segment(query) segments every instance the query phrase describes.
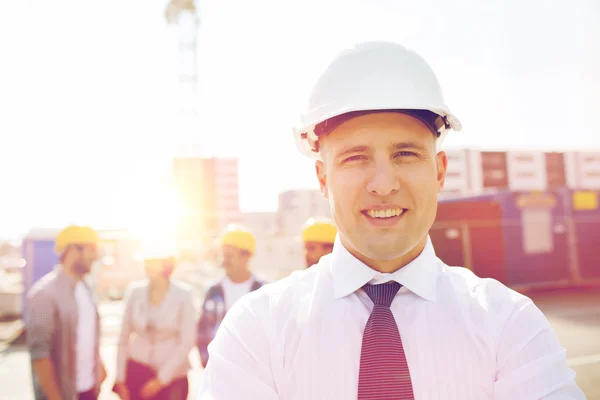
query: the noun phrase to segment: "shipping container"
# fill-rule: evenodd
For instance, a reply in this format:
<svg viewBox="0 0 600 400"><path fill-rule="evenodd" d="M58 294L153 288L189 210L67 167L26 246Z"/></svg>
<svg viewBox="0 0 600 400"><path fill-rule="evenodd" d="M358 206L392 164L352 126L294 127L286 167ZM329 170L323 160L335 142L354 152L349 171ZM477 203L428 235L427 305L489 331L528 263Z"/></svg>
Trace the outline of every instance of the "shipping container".
<svg viewBox="0 0 600 400"><path fill-rule="evenodd" d="M569 211L571 214L572 225L574 230L575 246L575 256L579 267L577 272L579 280L583 281L600 280L600 237L600 210L599 203L600 191L573 191L569 199Z"/></svg>
<svg viewBox="0 0 600 400"><path fill-rule="evenodd" d="M23 298L21 304L25 307L27 293L34 284L36 282L52 270L59 262L59 256L54 252L55 243L55 239L60 230L54 230L50 229L46 230L37 229L29 232L24 238L22 244L22 255L26 262L22 272L23 274L22 280L23 284Z"/></svg>
<svg viewBox="0 0 600 400"><path fill-rule="evenodd" d="M440 201L436 220L431 230L431 237L439 257L448 264L468 267L481 277L495 278L510 286L543 286L562 285L579 280L579 267L577 259L587 259L591 265L598 256L589 254L596 239L589 238L583 241L577 239L584 231L595 238L600 236L598 230L600 219L595 223L574 223L571 213L572 191L565 189L558 189L549 191L508 191L468 198ZM586 271L587 276L593 277L600 265L597 260L594 267L589 268L595 272Z"/></svg>
<svg viewBox="0 0 600 400"><path fill-rule="evenodd" d="M493 278L504 282L504 262L501 206L492 196L487 195L454 200L440 201L436 220L430 232L437 256L446 263L453 266L463 266L470 269L479 276Z"/></svg>
<svg viewBox="0 0 600 400"><path fill-rule="evenodd" d="M509 190L514 191L546 190L548 186L547 181L545 154L541 152L529 151L511 151L507 153L507 167Z"/></svg>
<svg viewBox="0 0 600 400"><path fill-rule="evenodd" d="M562 188L569 187L568 183L566 166L565 161L565 153L555 153L545 153L545 163L546 171L547 189L558 189Z"/></svg>
<svg viewBox="0 0 600 400"><path fill-rule="evenodd" d="M594 151L548 152L536 151L483 151L468 149L453 149L447 151L448 159L448 166L446 184L444 188L442 198L448 199L463 196L472 196L501 191L516 191L553 190L567 188L575 190L600 190L600 152Z"/></svg>
<svg viewBox="0 0 600 400"><path fill-rule="evenodd" d="M567 228L565 200L564 191L558 190L545 192L535 192L505 193L500 196L503 204L505 259L506 280L511 285L527 285L560 283L571 279Z"/></svg>
<svg viewBox="0 0 600 400"><path fill-rule="evenodd" d="M579 184L575 189L594 190L600 190L600 152L578 152L575 157L576 169L578 176Z"/></svg>
<svg viewBox="0 0 600 400"><path fill-rule="evenodd" d="M469 175L468 150L447 150L448 164L448 168L446 174L443 196L450 198L451 197L464 196L469 194Z"/></svg>

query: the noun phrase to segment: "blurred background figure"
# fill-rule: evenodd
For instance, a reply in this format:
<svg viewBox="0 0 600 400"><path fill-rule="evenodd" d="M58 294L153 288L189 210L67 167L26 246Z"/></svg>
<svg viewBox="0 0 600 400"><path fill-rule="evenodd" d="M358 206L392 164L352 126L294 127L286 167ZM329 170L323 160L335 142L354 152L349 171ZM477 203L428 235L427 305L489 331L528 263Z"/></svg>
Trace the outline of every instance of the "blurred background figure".
<svg viewBox="0 0 600 400"><path fill-rule="evenodd" d="M252 274L249 267L249 263L256 249L256 240L252 233L242 226L235 224L230 224L220 241L222 259L221 263L226 275L208 289L202 307L201 315L198 323L197 344L200 355L202 366L206 367L208 360L208 347L227 311L244 295L259 288L265 283Z"/></svg>
<svg viewBox="0 0 600 400"><path fill-rule="evenodd" d="M170 278L177 264L174 252L153 253L147 251L141 255L147 277L144 281L133 283L127 291L117 357L117 370L116 381L113 389L123 400L160 399L186 400L189 389L187 374L190 368L189 354L195 343L195 313L191 288Z"/></svg>
<svg viewBox="0 0 600 400"><path fill-rule="evenodd" d="M337 228L331 219L323 217L314 217L308 219L304 226L302 237L304 243L306 266L307 268L318 263L321 257L332 252L337 232Z"/></svg>
<svg viewBox="0 0 600 400"><path fill-rule="evenodd" d="M26 326L28 345L32 363L34 390L36 399L73 399L88 400L97 399L100 385L106 377L106 371L100 357L100 328L98 311L91 292L84 279L90 272L97 257L98 235L92 228L77 226L69 226L58 234L55 245L55 251L59 254L60 264L51 272L35 283L28 293L27 309L25 322Z"/></svg>

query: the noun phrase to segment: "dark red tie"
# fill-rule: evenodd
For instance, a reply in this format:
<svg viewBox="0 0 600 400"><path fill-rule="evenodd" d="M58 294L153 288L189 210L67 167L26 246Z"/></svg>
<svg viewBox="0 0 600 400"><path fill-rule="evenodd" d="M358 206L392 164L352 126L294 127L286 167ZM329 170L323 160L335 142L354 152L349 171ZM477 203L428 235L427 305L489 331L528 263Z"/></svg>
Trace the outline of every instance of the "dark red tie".
<svg viewBox="0 0 600 400"><path fill-rule="evenodd" d="M375 305L365 327L362 344L358 390L358 400L413 400L414 396L409 369L397 325L390 308L391 303L401 286L397 281L385 284L373 285L367 284L363 288Z"/></svg>

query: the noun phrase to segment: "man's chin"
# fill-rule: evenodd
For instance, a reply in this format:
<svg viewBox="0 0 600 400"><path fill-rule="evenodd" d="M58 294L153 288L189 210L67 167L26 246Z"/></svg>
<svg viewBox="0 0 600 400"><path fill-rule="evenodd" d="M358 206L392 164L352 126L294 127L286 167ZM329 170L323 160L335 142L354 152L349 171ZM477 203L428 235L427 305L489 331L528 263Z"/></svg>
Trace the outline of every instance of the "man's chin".
<svg viewBox="0 0 600 400"><path fill-rule="evenodd" d="M365 246L365 251L360 253L369 258L374 260L389 261L394 260L400 258L404 256L411 251L411 247L405 244L399 245L397 241L386 246L380 242Z"/></svg>

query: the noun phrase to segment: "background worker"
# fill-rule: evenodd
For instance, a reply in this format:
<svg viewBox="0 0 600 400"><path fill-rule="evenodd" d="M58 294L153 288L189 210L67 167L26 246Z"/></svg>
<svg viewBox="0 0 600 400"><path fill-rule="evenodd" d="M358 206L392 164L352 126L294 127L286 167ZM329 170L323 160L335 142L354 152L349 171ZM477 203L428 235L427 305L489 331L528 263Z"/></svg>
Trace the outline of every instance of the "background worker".
<svg viewBox="0 0 600 400"><path fill-rule="evenodd" d="M95 400L99 394L101 383L106 379L106 371L100 357L100 320L96 304L84 278L91 271L93 263L97 258L98 235L92 228L80 226L69 226L56 237L55 250L60 256L60 264L51 272L35 283L28 293L25 321L28 346L32 363L34 391L36 399L59 400L71 399L88 400Z"/></svg>
<svg viewBox="0 0 600 400"><path fill-rule="evenodd" d="M257 278L251 273L249 266L250 261L256 249L256 239L244 226L232 224L227 229L220 241L222 261L221 265L226 275L218 282L209 288L203 303L197 331L197 345L203 367L208 364L208 346L214 337L218 328L229 309L244 295L261 287L265 283Z"/></svg>
<svg viewBox="0 0 600 400"><path fill-rule="evenodd" d="M303 228L302 238L304 243L306 266L307 268L318 263L322 256L329 254L332 252L335 239L337 233L337 229L334 223L330 219L323 217L313 217L308 219Z"/></svg>
<svg viewBox="0 0 600 400"><path fill-rule="evenodd" d="M171 252L162 254L146 254L142 257L147 279L143 281L134 283L128 288L118 348L116 382L112 390L123 400L159 399L182 400L187 399L189 388L187 374L190 369L189 354L195 343L195 321L196 315L191 288L170 278L176 266L176 256Z"/></svg>

